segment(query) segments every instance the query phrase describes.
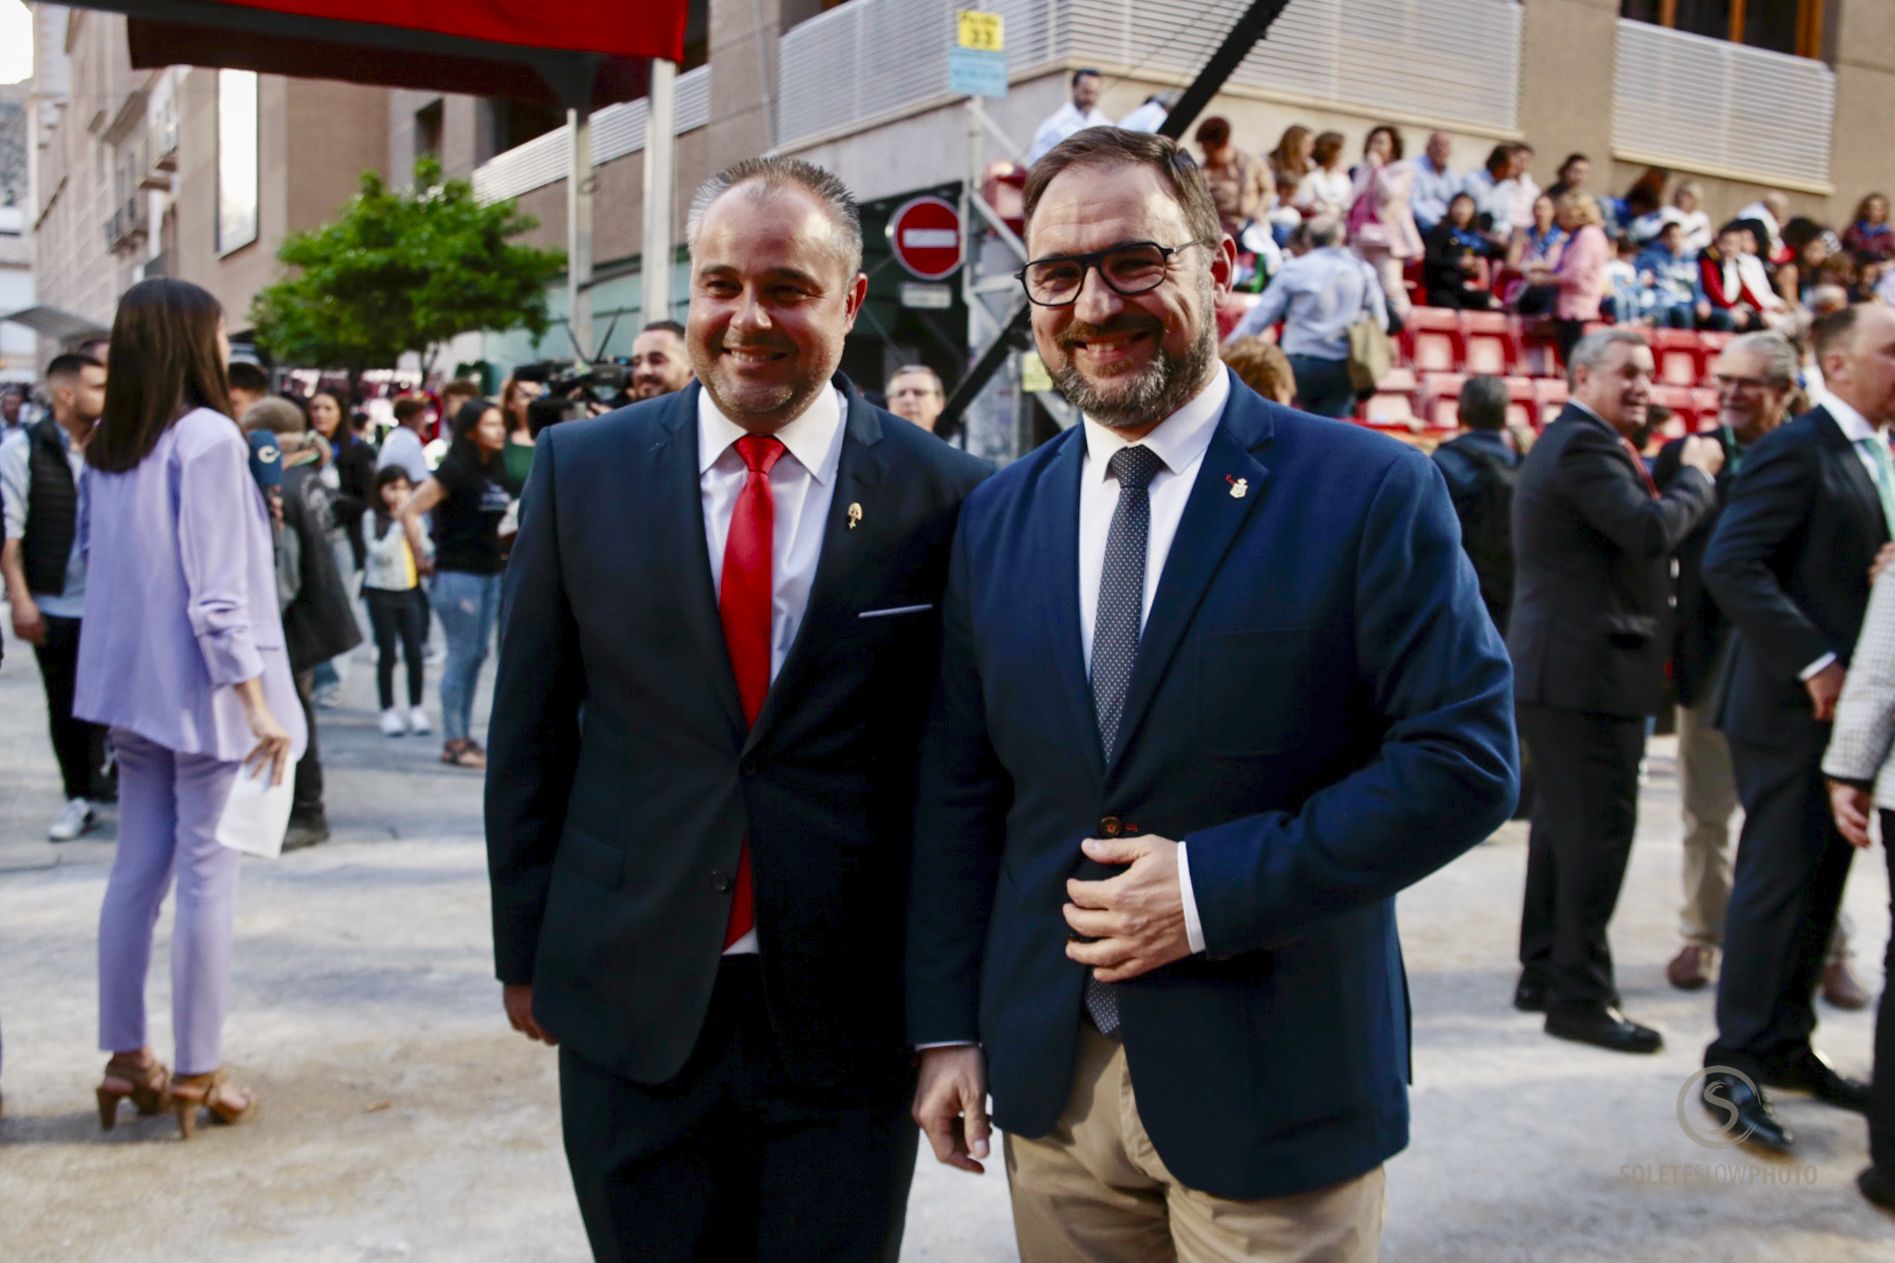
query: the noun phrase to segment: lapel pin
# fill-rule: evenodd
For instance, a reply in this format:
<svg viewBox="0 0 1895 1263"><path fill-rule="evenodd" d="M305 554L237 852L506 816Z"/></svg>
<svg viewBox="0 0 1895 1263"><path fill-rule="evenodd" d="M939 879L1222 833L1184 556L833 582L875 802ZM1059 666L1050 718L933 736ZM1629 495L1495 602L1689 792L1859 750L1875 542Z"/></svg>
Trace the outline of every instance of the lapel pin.
<svg viewBox="0 0 1895 1263"><path fill-rule="evenodd" d="M1226 480L1230 485L1230 497L1237 499L1243 498L1247 495L1248 487L1247 479L1226 474Z"/></svg>
<svg viewBox="0 0 1895 1263"><path fill-rule="evenodd" d="M848 507L846 513L848 521L848 529L853 530L860 524L864 515L860 503L851 503Z"/></svg>

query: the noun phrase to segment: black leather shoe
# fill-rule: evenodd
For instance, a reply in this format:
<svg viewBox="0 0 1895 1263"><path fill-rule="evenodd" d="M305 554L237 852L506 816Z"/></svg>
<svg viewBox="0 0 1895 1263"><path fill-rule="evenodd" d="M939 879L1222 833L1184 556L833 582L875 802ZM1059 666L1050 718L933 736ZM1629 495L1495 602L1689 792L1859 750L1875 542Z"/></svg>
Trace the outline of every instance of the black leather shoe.
<svg viewBox="0 0 1895 1263"><path fill-rule="evenodd" d="M1886 1210L1895 1211L1895 1171L1885 1167L1872 1166L1863 1170L1857 1178L1857 1185L1863 1196L1872 1203Z"/></svg>
<svg viewBox="0 0 1895 1263"><path fill-rule="evenodd" d="M1663 1039L1658 1031L1631 1021L1615 1008L1602 1006L1595 1008L1549 1010L1545 1024L1545 1033L1559 1038L1586 1043L1612 1051L1631 1053L1656 1053L1663 1048Z"/></svg>
<svg viewBox="0 0 1895 1263"><path fill-rule="evenodd" d="M1846 1110L1866 1115L1869 1098L1869 1084L1845 1077L1836 1071L1822 1054L1812 1050L1792 1064L1766 1069L1760 1083L1771 1088L1807 1092L1816 1099Z"/></svg>
<svg viewBox="0 0 1895 1263"><path fill-rule="evenodd" d="M1725 1071L1711 1071L1700 1088L1700 1101L1726 1133L1739 1143L1755 1146L1780 1154L1789 1153L1794 1143L1794 1137L1778 1119L1760 1090L1753 1090L1746 1081Z"/></svg>
<svg viewBox="0 0 1895 1263"><path fill-rule="evenodd" d="M1546 991L1543 983L1530 979L1523 975L1516 987L1512 1003L1516 1009L1523 1012L1540 1013L1546 1011Z"/></svg>

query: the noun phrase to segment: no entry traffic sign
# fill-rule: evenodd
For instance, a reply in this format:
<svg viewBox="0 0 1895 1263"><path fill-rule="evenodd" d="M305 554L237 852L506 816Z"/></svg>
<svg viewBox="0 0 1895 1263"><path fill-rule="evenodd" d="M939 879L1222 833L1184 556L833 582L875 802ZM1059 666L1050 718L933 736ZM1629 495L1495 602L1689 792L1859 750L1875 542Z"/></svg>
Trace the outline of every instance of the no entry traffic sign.
<svg viewBox="0 0 1895 1263"><path fill-rule="evenodd" d="M941 197L925 196L915 198L902 205L889 220L888 235L896 258L906 270L919 279L929 281L940 280L954 273L962 263L962 228L957 208Z"/></svg>

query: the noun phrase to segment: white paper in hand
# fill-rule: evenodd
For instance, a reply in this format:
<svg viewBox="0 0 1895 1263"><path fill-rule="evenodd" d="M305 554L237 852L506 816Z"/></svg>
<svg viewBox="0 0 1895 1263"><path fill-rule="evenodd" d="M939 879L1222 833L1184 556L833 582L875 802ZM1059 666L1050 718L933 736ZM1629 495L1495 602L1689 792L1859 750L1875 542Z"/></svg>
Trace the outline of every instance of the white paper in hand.
<svg viewBox="0 0 1895 1263"><path fill-rule="evenodd" d="M293 780L288 768L281 785L269 785L270 766L267 762L261 772L240 768L217 826L216 840L219 844L242 853L272 858L280 857L292 806Z"/></svg>

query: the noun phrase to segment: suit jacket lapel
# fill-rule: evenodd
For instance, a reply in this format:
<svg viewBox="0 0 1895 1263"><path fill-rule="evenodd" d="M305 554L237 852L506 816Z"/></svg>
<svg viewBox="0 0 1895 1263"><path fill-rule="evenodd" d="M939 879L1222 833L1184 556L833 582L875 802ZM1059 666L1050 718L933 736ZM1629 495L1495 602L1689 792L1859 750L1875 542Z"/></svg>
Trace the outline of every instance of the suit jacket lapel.
<svg viewBox="0 0 1895 1263"><path fill-rule="evenodd" d="M695 383L669 398L670 414L664 421L665 435L648 450L657 521L649 543L657 556L676 559L655 568L675 575L676 606L687 653L696 653L703 674L730 724L734 743L741 740L744 729L743 711L727 652L712 579L704 525L696 418L700 385Z"/></svg>
<svg viewBox="0 0 1895 1263"><path fill-rule="evenodd" d="M1048 657L1060 681L1061 691L1084 748L1091 752L1094 769L1102 771L1105 763L1086 665L1080 619L1078 566L1080 482L1084 468L1085 442L1081 427L1076 426L1059 439L1065 447L1047 463L1038 492L1043 512L1034 515L1037 540L1030 555L1032 567L1023 577L1038 596L1039 626L1045 630Z"/></svg>
<svg viewBox="0 0 1895 1263"><path fill-rule="evenodd" d="M1118 734L1118 754L1128 750L1197 608L1230 547L1264 495L1269 471L1251 453L1269 443L1272 428L1266 406L1246 389L1234 384L1231 397L1212 437L1163 568L1159 586L1140 641ZM1243 495L1233 495L1237 478L1246 481Z"/></svg>
<svg viewBox="0 0 1895 1263"><path fill-rule="evenodd" d="M1854 444L1842 430L1840 425L1826 408L1818 408L1818 429L1825 441L1834 451L1844 477L1854 490L1854 509L1871 540L1884 541L1888 540L1888 525L1876 484L1864 466Z"/></svg>
<svg viewBox="0 0 1895 1263"><path fill-rule="evenodd" d="M745 751L755 748L779 720L805 677L821 623L849 614L851 588L864 560L879 557L895 546L896 514L878 511L884 488L885 465L875 450L882 436L881 420L848 379L838 373L835 381L845 398L844 436L832 502L825 522L822 545L807 604L796 635L745 744ZM852 530L848 509L857 504L863 511Z"/></svg>

